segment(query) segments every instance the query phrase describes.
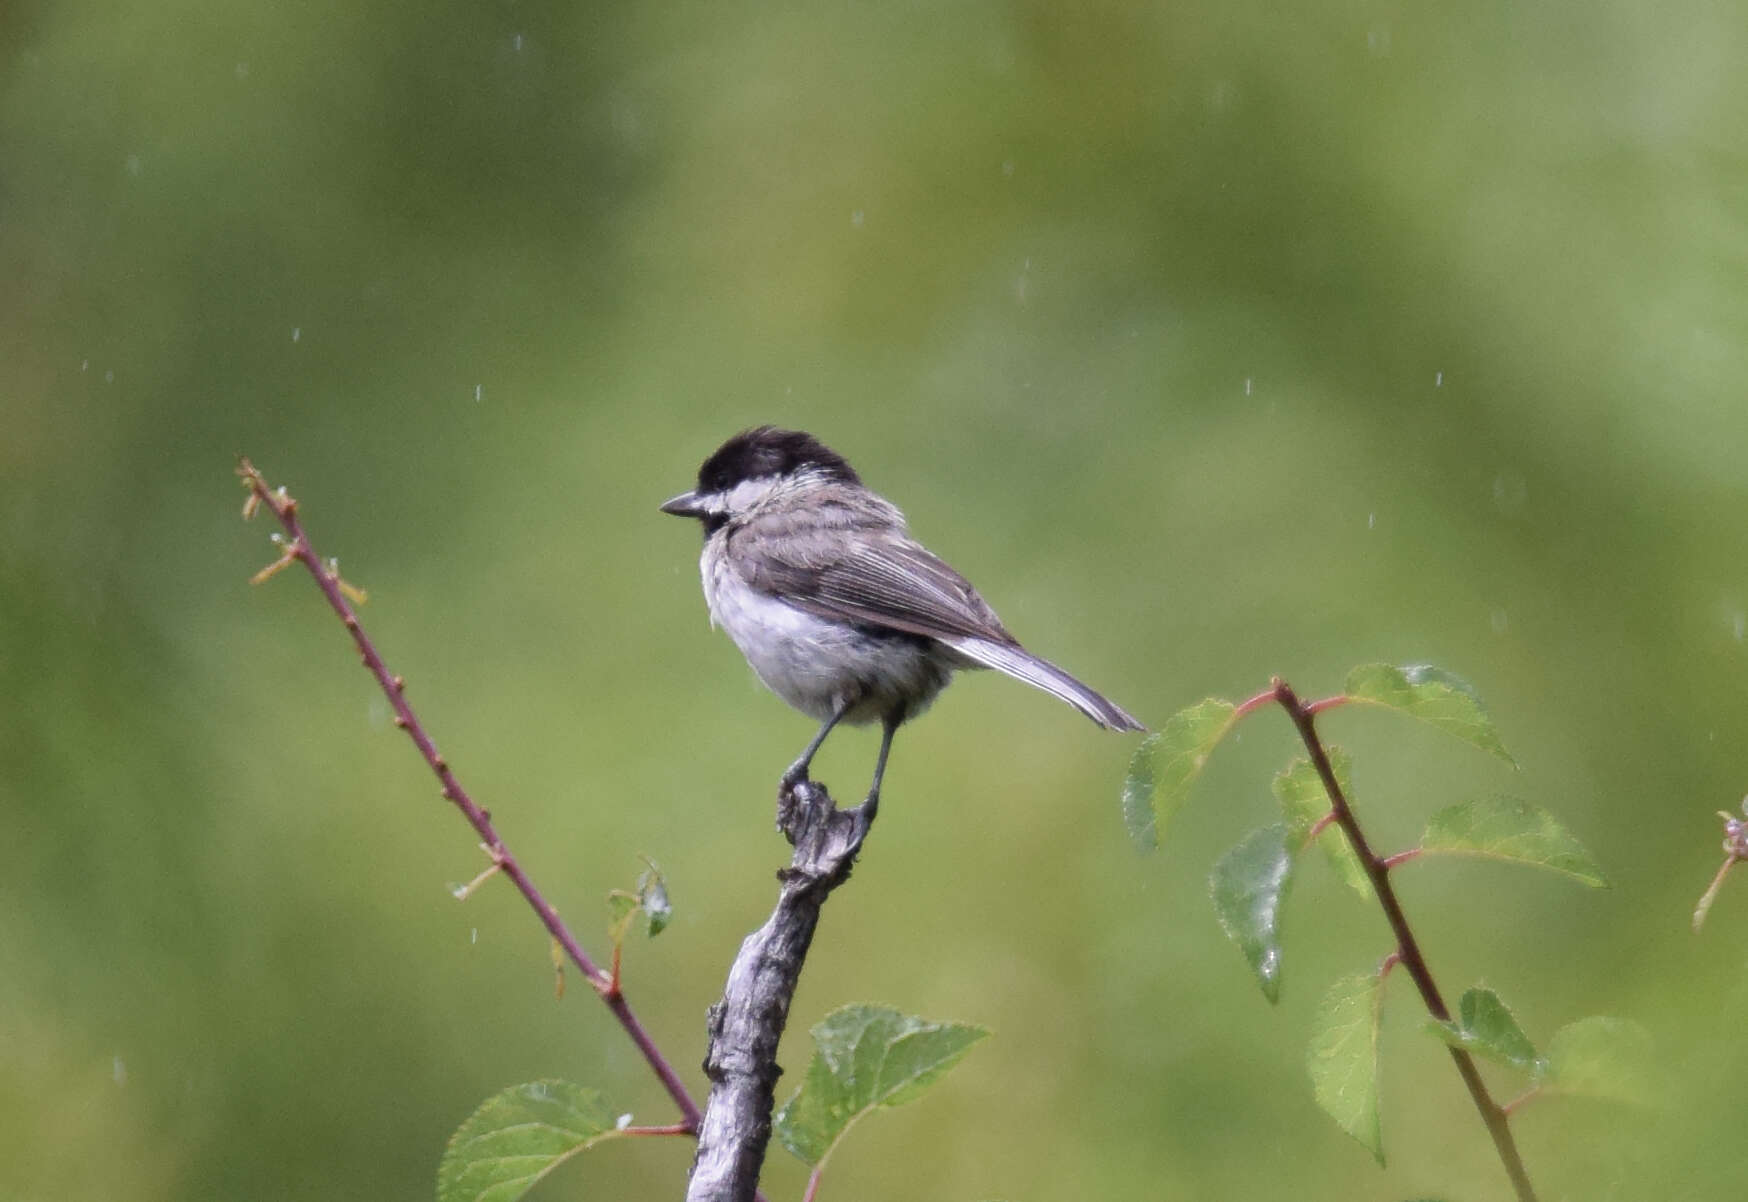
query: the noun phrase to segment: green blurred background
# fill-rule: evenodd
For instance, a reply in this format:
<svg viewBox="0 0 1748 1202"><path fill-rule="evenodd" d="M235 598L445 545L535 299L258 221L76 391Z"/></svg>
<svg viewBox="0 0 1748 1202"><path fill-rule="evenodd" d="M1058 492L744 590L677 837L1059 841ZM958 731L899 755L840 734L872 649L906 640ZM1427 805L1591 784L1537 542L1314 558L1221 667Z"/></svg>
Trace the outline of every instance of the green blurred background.
<svg viewBox="0 0 1748 1202"><path fill-rule="evenodd" d="M1686 922L1719 857L1715 816L1747 789L1748 156L1748 22L1729 0L1428 6L1391 3L596 5L514 2L107 5L21 1L0 27L0 787L11 851L0 877L0 1197L22 1199L427 1197L446 1136L489 1091L541 1075L586 1081L649 1123L672 1114L620 1031L578 981L555 1002L544 936L507 886L458 905L444 890L481 863L305 578L245 583L272 555L266 524L242 525L232 460L245 452L301 499L314 539L373 595L364 617L443 748L563 913L600 949L607 893L653 855L671 874L676 925L628 954L629 993L691 1081L728 958L773 899L772 783L812 728L764 692L703 613L693 528L655 513L726 434L764 420L815 430L906 509L918 534L977 581L1019 635L1155 723L1206 694L1246 695L1278 672L1317 694L1362 660L1430 660L1471 678L1488 699L1522 773L1388 713L1335 713L1325 728L1355 754L1361 811L1386 847L1406 844L1433 807L1507 790L1555 809L1612 872L1607 894L1485 864L1425 864L1401 874L1408 905L1447 991L1485 979L1537 1037L1599 1011L1649 1025L1670 1067L1669 1106L1649 1113L1550 1100L1520 1118L1524 1154L1547 1199L1741 1198L1748 879L1727 890L1702 938ZM1307 1026L1325 985L1386 951L1384 926L1314 863L1292 897L1285 998L1271 1010L1210 914L1208 866L1271 810L1267 779L1294 747L1278 715L1259 717L1218 759L1158 856L1131 852L1116 800L1130 746L1039 694L985 673L962 682L897 743L881 821L853 883L833 900L796 1004L785 1063L802 1065L805 1027L842 1002L873 999L997 1032L930 1098L860 1129L826 1179L827 1199L1502 1198L1506 1183L1453 1072L1397 987L1385 1031L1385 1171L1316 1110L1302 1064ZM603 1148L540 1187L543 1198L678 1198L690 1149L672 1141ZM848 794L866 781L874 737L835 738L817 771ZM773 1198L799 1197L803 1170L776 1150L765 1178Z"/></svg>

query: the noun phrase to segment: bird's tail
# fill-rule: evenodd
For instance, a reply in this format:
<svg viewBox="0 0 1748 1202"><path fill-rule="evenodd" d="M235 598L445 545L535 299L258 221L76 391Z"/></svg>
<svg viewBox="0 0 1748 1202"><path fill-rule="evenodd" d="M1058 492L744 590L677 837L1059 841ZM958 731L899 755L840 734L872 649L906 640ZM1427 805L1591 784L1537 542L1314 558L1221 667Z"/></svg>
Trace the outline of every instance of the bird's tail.
<svg viewBox="0 0 1748 1202"><path fill-rule="evenodd" d="M1072 705L1101 726L1114 731L1145 731L1145 726L1123 709L1056 666L1030 653L1016 643L1005 643L974 637L958 637L939 640L978 665L995 669L1049 693Z"/></svg>

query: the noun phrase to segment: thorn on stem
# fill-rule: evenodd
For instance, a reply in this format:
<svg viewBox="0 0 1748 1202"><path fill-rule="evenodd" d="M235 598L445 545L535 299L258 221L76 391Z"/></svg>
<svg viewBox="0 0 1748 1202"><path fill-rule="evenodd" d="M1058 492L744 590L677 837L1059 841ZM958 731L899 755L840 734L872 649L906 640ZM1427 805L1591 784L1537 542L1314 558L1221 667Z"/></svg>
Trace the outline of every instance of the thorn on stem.
<svg viewBox="0 0 1748 1202"><path fill-rule="evenodd" d="M463 885L451 888L452 895L459 901L464 901L486 881L503 869L503 861L499 858L495 858L489 866L470 881Z"/></svg>
<svg viewBox="0 0 1748 1202"><path fill-rule="evenodd" d="M258 585L273 577L297 561L300 545L294 542L285 546L279 558L253 575L250 580L250 585Z"/></svg>
<svg viewBox="0 0 1748 1202"><path fill-rule="evenodd" d="M392 684L397 692L404 692L405 688L405 678L399 675L395 675L392 679Z"/></svg>
<svg viewBox="0 0 1748 1202"><path fill-rule="evenodd" d="M1692 929L1696 934L1700 931L1709 912L1720 891L1726 877L1741 859L1732 852L1727 854L1721 866L1696 905L1692 918Z"/></svg>

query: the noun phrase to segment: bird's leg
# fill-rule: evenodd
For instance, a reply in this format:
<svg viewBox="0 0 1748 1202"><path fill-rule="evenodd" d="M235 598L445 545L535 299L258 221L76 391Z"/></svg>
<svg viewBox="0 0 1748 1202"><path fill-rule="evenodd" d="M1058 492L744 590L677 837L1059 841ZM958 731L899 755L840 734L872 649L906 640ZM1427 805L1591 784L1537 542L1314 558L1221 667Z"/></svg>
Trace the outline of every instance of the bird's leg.
<svg viewBox="0 0 1748 1202"><path fill-rule="evenodd" d="M813 738L798 758L783 774L782 784L785 789L807 779L811 760L836 724L842 719L850 707L850 700L846 699L838 704L832 713L822 724Z"/></svg>
<svg viewBox="0 0 1748 1202"><path fill-rule="evenodd" d="M865 836L878 811L880 789L894 735L902 719L897 714L884 717L882 739L870 788L865 800L856 810L856 827L855 842L859 844Z"/></svg>

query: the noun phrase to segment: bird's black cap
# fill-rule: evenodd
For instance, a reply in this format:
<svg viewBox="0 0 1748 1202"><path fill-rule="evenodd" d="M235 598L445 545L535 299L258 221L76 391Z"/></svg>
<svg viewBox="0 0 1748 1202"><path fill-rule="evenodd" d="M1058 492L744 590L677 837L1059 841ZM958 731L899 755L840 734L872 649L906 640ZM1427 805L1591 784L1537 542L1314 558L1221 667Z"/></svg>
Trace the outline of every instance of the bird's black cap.
<svg viewBox="0 0 1748 1202"><path fill-rule="evenodd" d="M860 484L859 477L844 458L807 433L761 425L734 435L704 462L699 471L698 490L701 494L725 491L746 480L787 475L807 469L846 483Z"/></svg>

